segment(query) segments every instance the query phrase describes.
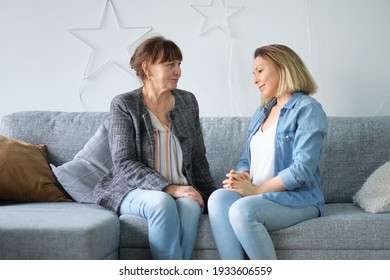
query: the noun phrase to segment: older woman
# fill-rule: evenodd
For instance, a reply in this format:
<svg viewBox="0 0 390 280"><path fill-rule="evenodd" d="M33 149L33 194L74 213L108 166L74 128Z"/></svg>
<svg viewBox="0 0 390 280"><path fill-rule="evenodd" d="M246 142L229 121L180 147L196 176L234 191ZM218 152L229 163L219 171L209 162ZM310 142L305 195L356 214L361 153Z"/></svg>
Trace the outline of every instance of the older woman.
<svg viewBox="0 0 390 280"><path fill-rule="evenodd" d="M253 70L254 82L262 94L264 102L255 113L249 126L246 146L236 169L228 172L227 179L223 181L223 187L212 194L209 201L209 215L213 233L221 258L226 259L245 259L245 254L251 259L275 259L276 255L273 244L268 232L290 226L300 222L320 216L324 210L324 199L320 181L319 163L323 145L323 139L327 132L327 119L321 105L310 96L316 91L316 84L300 57L288 47L281 45L269 45L257 49L254 55Z"/></svg>
<svg viewBox="0 0 390 280"><path fill-rule="evenodd" d="M137 215L148 219L150 248L154 259L190 259L196 239L200 217L203 212L208 197L215 187L210 173L199 119L199 111L196 99L192 93L177 88L181 72L182 53L175 43L160 36L156 36L146 40L138 46L130 61L131 66L143 83L142 87L130 92L116 96L111 103L109 140L114 166L113 170L100 181L94 191L94 198L97 203L121 215L126 214Z"/></svg>

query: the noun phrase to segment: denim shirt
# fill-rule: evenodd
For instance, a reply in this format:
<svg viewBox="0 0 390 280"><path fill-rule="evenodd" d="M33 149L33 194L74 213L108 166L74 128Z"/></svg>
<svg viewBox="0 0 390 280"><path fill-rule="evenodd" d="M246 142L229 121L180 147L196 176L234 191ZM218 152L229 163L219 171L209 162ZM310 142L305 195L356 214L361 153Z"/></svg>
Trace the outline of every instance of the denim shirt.
<svg viewBox="0 0 390 280"><path fill-rule="evenodd" d="M322 151L324 138L327 133L327 118L320 103L313 98L300 92L295 92L281 110L277 125L275 139L275 153L274 176L279 175L286 190L279 192L273 192L261 194L264 198L272 200L281 204L293 207L303 207L312 205L318 207L321 216L324 211L324 197L321 185L319 164ZM250 141L270 112L272 107L276 104L276 98L264 107L259 108L255 113L249 126L245 149L237 166L237 171L240 172L244 171L249 172L250 168Z"/></svg>

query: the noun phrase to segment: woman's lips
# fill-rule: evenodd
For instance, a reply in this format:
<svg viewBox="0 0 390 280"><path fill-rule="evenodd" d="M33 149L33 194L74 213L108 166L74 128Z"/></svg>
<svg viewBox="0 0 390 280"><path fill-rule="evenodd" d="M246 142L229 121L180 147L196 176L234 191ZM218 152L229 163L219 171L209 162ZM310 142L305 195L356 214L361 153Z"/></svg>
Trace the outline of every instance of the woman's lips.
<svg viewBox="0 0 390 280"><path fill-rule="evenodd" d="M265 85L266 84L264 84L260 86L259 89L261 91L264 89Z"/></svg>

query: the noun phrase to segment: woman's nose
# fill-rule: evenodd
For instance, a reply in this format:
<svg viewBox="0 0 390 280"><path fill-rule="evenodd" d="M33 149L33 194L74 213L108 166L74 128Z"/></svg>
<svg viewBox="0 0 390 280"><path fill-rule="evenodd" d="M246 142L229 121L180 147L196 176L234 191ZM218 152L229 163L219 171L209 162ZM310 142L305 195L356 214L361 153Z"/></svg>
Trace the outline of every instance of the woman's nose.
<svg viewBox="0 0 390 280"><path fill-rule="evenodd" d="M181 75L181 69L180 65L177 65L174 69L174 74Z"/></svg>

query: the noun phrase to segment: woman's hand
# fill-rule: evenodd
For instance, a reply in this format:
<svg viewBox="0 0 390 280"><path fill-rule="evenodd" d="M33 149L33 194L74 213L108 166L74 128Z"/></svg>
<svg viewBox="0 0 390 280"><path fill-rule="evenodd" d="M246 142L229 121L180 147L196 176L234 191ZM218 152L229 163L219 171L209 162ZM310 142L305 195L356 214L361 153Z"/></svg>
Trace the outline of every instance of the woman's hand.
<svg viewBox="0 0 390 280"><path fill-rule="evenodd" d="M178 198L185 197L190 198L196 201L203 208L205 208L205 204L201 195L195 188L191 186L173 185L169 185L162 190L174 198Z"/></svg>
<svg viewBox="0 0 390 280"><path fill-rule="evenodd" d="M285 191L286 189L281 180L279 176L276 176L266 181L259 185L253 185L251 181L250 176L248 172L243 172L239 173L232 169L228 174L226 174L227 178L223 182L223 187L236 192L243 196L256 195L269 192L276 192Z"/></svg>
<svg viewBox="0 0 390 280"><path fill-rule="evenodd" d="M243 196L248 196L257 194L255 186L252 184L250 176L248 172L243 172L239 173L235 170L231 170L228 174L226 174L227 178L223 182L223 188L228 189L236 192Z"/></svg>

